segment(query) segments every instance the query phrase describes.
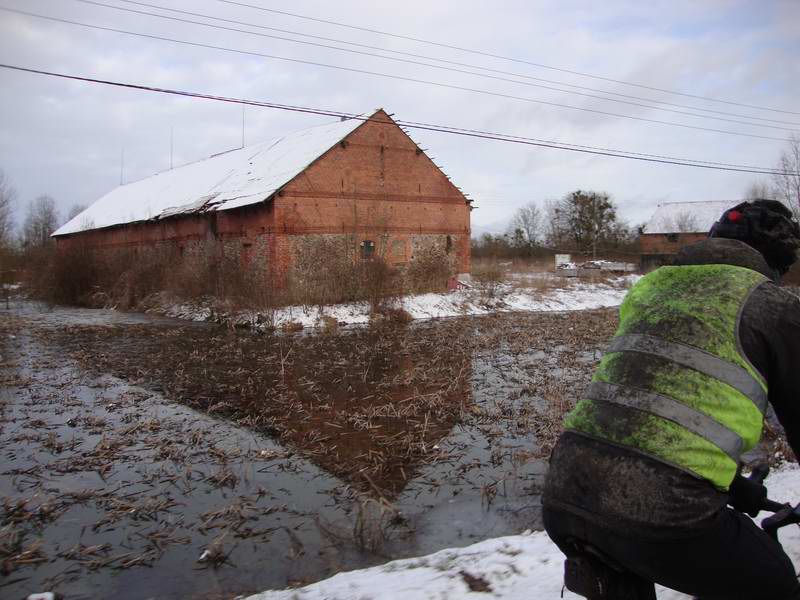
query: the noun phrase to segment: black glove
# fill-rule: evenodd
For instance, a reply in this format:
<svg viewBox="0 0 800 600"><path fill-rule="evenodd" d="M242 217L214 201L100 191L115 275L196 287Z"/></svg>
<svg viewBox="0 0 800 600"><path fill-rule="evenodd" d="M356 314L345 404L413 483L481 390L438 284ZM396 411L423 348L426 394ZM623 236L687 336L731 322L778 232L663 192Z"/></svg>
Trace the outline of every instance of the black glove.
<svg viewBox="0 0 800 600"><path fill-rule="evenodd" d="M753 518L757 516L760 511L767 497L767 488L760 483L744 477L738 472L729 488L729 497L728 504L737 510L746 514Z"/></svg>

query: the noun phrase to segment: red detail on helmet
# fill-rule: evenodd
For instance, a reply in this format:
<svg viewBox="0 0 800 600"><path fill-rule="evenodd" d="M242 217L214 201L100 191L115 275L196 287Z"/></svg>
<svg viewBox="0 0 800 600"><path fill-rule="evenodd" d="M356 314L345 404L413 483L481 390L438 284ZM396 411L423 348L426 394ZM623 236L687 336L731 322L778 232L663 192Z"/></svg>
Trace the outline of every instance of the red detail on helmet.
<svg viewBox="0 0 800 600"><path fill-rule="evenodd" d="M736 210L731 210L730 212L729 210L727 217L730 222L736 223L742 220L744 216L743 213L740 212Z"/></svg>

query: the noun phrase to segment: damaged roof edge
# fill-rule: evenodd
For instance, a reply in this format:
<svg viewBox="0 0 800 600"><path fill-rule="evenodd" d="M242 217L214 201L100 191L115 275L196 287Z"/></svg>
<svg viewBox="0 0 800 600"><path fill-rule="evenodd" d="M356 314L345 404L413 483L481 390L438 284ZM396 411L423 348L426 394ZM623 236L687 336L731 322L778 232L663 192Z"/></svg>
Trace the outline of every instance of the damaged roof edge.
<svg viewBox="0 0 800 600"><path fill-rule="evenodd" d="M114 189L89 206L86 210L57 229L51 236L56 237L117 226L215 210L228 210L264 201L307 169L344 139L375 115L376 111L370 115L357 117L344 122L332 122L299 131L252 146L231 151L146 178Z"/></svg>
<svg viewBox="0 0 800 600"><path fill-rule="evenodd" d="M218 212L241 209L253 206L273 200L277 192L272 192L266 197L257 202L248 202L238 206L226 206L217 208L215 204L210 205L204 210L201 209L189 211L185 211L165 209L161 214L145 219L108 225L103 227L93 227L60 234L55 232L49 236L53 238L63 238L84 233L88 231L100 231L120 228L167 220L173 218L178 218L193 215L202 215L214 212Z"/></svg>

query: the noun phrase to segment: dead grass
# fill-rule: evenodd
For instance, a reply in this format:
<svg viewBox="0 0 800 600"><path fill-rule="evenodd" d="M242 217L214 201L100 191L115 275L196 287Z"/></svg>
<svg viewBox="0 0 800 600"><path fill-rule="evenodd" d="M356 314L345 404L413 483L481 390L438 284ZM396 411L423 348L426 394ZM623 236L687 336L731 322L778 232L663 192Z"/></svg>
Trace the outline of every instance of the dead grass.
<svg viewBox="0 0 800 600"><path fill-rule="evenodd" d="M326 335L334 335L339 333L339 322L334 317L327 315L323 315L320 320L321 322L321 332Z"/></svg>
<svg viewBox="0 0 800 600"><path fill-rule="evenodd" d="M372 323L386 323L394 325L406 325L410 323L414 320L411 314L401 307L391 306L383 306L373 313Z"/></svg>
<svg viewBox="0 0 800 600"><path fill-rule="evenodd" d="M498 261L484 261L479 265L473 268L472 275L481 285L481 293L485 298L490 299L495 297L501 284L506 280L508 274Z"/></svg>
<svg viewBox="0 0 800 600"><path fill-rule="evenodd" d="M302 323L295 321L286 321L281 326L281 330L285 333L296 333L301 331L305 328Z"/></svg>
<svg viewBox="0 0 800 600"><path fill-rule="evenodd" d="M0 528L0 573L6 577L17 569L26 566L33 566L49 561L42 549L43 541L38 539L26 544L25 539L25 533L11 524Z"/></svg>

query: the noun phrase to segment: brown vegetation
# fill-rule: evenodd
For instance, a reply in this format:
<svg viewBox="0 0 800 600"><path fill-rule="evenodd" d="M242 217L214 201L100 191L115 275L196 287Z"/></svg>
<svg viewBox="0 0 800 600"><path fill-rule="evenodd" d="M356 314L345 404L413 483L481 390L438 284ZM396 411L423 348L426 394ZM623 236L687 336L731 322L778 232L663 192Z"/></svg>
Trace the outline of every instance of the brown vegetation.
<svg viewBox="0 0 800 600"><path fill-rule="evenodd" d="M265 263L255 260L245 263L236 253L226 254L215 241L198 245L185 255L175 247L166 245L152 248L122 248L102 251L76 244L60 248L49 246L30 251L27 256L25 281L31 294L50 303L93 307L112 306L123 309L148 308L161 302L165 295L173 300L211 303L222 312L251 309L267 313L276 306L297 305L312 307L355 301L368 301L374 314L381 312L405 291L422 292L444 289L452 268L446 254L435 247L424 248L404 267L391 266L381 253L363 259L352 236L316 236L298 239L293 266L280 283L273 280Z"/></svg>
<svg viewBox="0 0 800 600"><path fill-rule="evenodd" d="M482 284L482 292L489 299L494 298L500 285L506 280L506 272L497 260L485 260L473 264L472 275L478 282Z"/></svg>

